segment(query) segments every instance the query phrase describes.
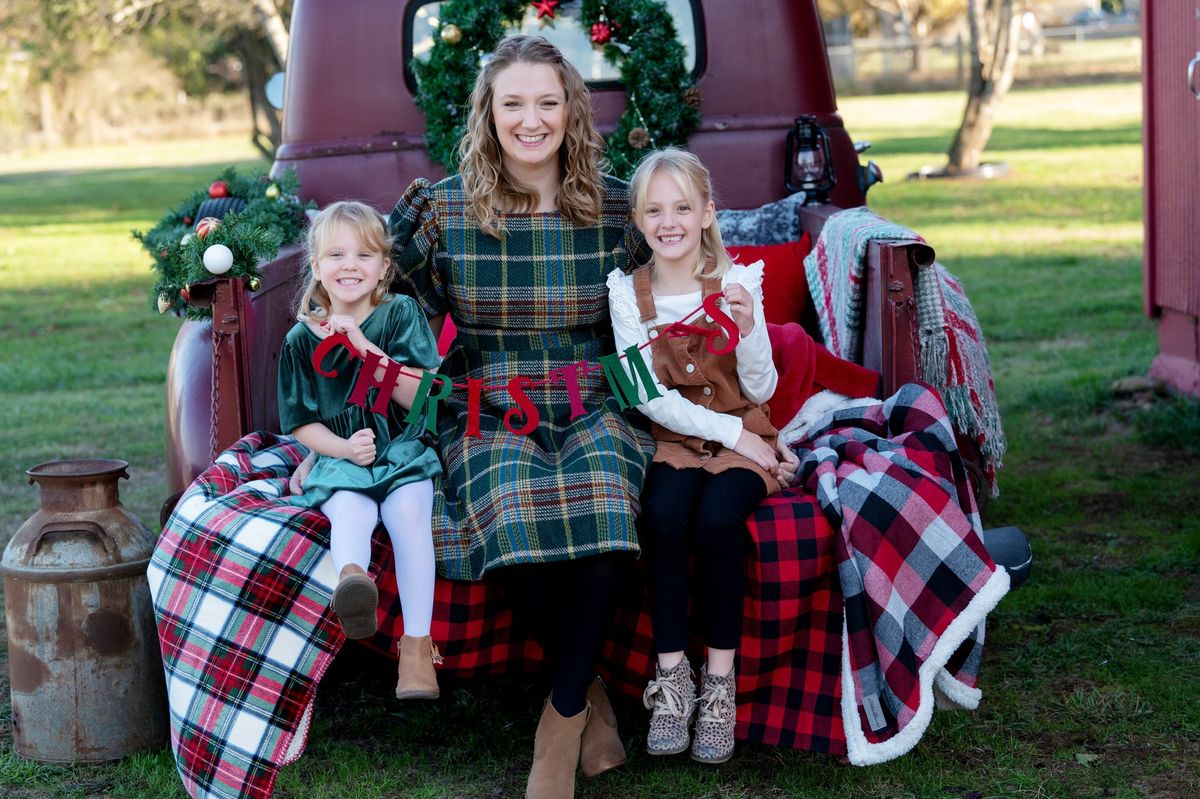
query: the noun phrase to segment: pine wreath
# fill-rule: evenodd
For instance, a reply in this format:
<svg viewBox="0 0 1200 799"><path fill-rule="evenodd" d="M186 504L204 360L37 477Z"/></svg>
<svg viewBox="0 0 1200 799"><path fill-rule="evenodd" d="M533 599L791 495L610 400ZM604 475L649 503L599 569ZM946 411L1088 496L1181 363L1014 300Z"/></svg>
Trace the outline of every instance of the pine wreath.
<svg viewBox="0 0 1200 799"><path fill-rule="evenodd" d="M607 138L607 158L613 173L627 179L647 148L685 144L699 121L699 94L685 65L685 50L678 37L672 17L660 0L580 0L580 18L596 47L601 47L608 61L617 66L628 95L627 104L614 132ZM413 68L418 80L417 102L427 121L426 145L431 158L454 171L458 164L458 144L465 130L469 98L482 57L491 52L505 34L506 25L518 24L531 4L526 0L451 0L440 7L440 34L435 38L428 61L414 61Z"/></svg>
<svg viewBox="0 0 1200 799"><path fill-rule="evenodd" d="M192 285L211 280L216 276L204 264L205 252L214 245L222 245L230 250L233 262L223 276L245 277L253 288L261 274L258 263L274 258L281 246L298 241L307 222L305 208L298 196L299 183L294 170L288 170L274 179L259 173L240 175L234 167L228 167L207 188L198 190L165 215L148 231L133 231L133 236L153 258L157 279L152 291L152 301L160 313L172 310L194 319L211 317L211 309L189 305L188 294ZM202 215L219 219L219 224L204 223Z"/></svg>

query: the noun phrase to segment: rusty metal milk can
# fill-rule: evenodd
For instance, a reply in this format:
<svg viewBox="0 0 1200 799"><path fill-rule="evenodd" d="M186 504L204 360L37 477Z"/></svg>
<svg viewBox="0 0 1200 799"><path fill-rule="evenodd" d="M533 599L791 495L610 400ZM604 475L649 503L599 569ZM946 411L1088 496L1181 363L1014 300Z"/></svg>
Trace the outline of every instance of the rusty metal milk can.
<svg viewBox="0 0 1200 799"><path fill-rule="evenodd" d="M118 479L129 477L125 460L57 460L30 468L26 473L40 488L41 508L17 530L6 548L0 566L4 584L15 752L24 757L46 762L103 761L166 744L167 714L163 672L145 572L155 540L152 532L119 504Z"/></svg>

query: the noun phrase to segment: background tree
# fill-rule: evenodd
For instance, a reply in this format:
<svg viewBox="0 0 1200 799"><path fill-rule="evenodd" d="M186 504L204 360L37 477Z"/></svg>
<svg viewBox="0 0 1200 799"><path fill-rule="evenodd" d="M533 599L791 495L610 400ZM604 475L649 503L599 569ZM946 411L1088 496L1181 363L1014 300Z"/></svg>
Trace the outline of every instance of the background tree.
<svg viewBox="0 0 1200 799"><path fill-rule="evenodd" d="M996 110L1012 84L1018 55L1021 20L1021 9L1016 8L1015 0L967 0L967 13L971 60L967 102L960 127L949 151L946 172L953 175L972 171L978 168L981 156L994 127Z"/></svg>
<svg viewBox="0 0 1200 799"><path fill-rule="evenodd" d="M281 115L266 102L264 86L269 75L285 68L291 0L32 0L3 0L0 4L0 52L21 51L29 63L29 96L21 113L35 123L41 143L51 147L82 136L99 116L112 115L113 91L96 96L91 72L125 68L124 76L138 80L114 90L129 95L156 88L161 96L171 97L180 87L192 96L244 86L250 100L254 143L270 157L281 137ZM151 55L161 60L175 77L154 64Z"/></svg>
<svg viewBox="0 0 1200 799"><path fill-rule="evenodd" d="M293 0L135 0L125 0L113 14L114 21L143 36L163 25L215 38L216 47L209 51L210 56L220 49L230 49L238 55L250 104L253 124L252 141L266 157L271 158L281 139L282 123L280 112L266 101L265 85L271 74L285 69L289 39L288 30Z"/></svg>
<svg viewBox="0 0 1200 799"><path fill-rule="evenodd" d="M965 15L966 0L818 0L820 15L826 20L843 17L849 18L852 30L857 34L865 36L880 29L880 18L888 17L899 20L909 39L911 55L911 67L914 72L923 72L927 69L929 46L933 37L960 23ZM883 31L885 38L891 32Z"/></svg>

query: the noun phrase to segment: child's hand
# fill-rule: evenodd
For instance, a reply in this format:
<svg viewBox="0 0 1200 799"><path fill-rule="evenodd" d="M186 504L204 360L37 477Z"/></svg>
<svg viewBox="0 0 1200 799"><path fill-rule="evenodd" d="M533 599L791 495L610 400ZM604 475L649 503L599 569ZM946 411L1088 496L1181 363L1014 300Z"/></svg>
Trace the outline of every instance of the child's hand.
<svg viewBox="0 0 1200 799"><path fill-rule="evenodd" d="M782 440L777 440L776 449L779 456L779 461L775 471L776 478L784 488L788 487L795 478L799 465L799 459L791 449L785 445Z"/></svg>
<svg viewBox="0 0 1200 799"><path fill-rule="evenodd" d="M747 430L743 429L734 448L735 452L744 456L768 472L774 474L777 466L777 461L774 449L764 441L762 437Z"/></svg>
<svg viewBox="0 0 1200 799"><path fill-rule="evenodd" d="M341 333L347 336L351 343L361 352L368 341L352 316L341 314L329 316L323 326L330 333Z"/></svg>
<svg viewBox="0 0 1200 799"><path fill-rule="evenodd" d="M752 297L745 287L736 283L730 283L724 290L724 297L732 317L737 325L742 336L747 336L754 328L753 304Z"/></svg>
<svg viewBox="0 0 1200 799"><path fill-rule="evenodd" d="M316 453L311 451L298 466L294 473L289 477L289 493L298 496L304 494L303 483L311 472L316 460Z"/></svg>
<svg viewBox="0 0 1200 799"><path fill-rule="evenodd" d="M360 466L369 466L373 464L376 456L375 437L373 430L366 428L354 432L346 441L347 445L347 454L343 457Z"/></svg>

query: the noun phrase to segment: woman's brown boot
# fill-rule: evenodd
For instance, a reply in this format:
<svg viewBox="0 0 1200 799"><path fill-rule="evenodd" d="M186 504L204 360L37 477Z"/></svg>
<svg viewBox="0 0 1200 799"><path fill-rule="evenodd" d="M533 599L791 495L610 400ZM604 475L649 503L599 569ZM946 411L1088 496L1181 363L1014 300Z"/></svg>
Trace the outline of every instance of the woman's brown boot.
<svg viewBox="0 0 1200 799"><path fill-rule="evenodd" d="M551 701L547 698L535 735L533 762L527 784L526 799L573 799L575 774L580 758L581 739L591 711L590 704L573 717L563 717L555 709Z"/></svg>
<svg viewBox="0 0 1200 799"><path fill-rule="evenodd" d="M443 662L436 646L429 636L416 637L403 635L398 646L399 652L398 680L396 688L396 699L436 699L441 695L434 666Z"/></svg>
<svg viewBox="0 0 1200 799"><path fill-rule="evenodd" d="M626 763L627 757L623 743L618 733L615 713L608 698L602 681L597 677L588 690L586 698L591 707L591 714L582 734L580 764L585 776L592 778Z"/></svg>

